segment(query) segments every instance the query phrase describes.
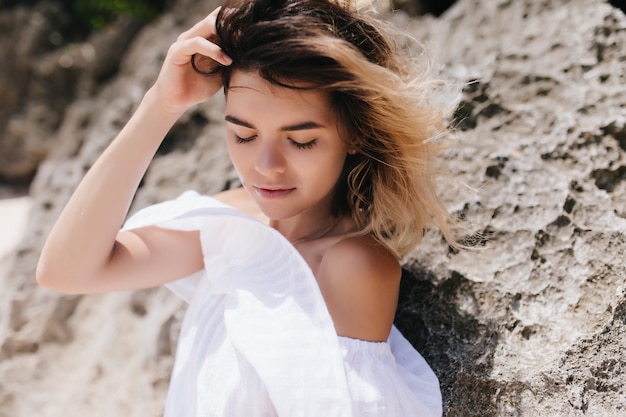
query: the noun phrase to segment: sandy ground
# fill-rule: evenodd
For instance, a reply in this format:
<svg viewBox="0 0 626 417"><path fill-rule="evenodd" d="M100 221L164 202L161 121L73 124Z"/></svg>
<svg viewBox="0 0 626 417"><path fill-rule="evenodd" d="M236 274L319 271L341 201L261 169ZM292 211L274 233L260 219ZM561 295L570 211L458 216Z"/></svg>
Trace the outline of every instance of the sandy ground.
<svg viewBox="0 0 626 417"><path fill-rule="evenodd" d="M32 204L31 198L23 193L17 191L6 189L0 189L0 274L4 273L8 257L19 242L26 228Z"/></svg>

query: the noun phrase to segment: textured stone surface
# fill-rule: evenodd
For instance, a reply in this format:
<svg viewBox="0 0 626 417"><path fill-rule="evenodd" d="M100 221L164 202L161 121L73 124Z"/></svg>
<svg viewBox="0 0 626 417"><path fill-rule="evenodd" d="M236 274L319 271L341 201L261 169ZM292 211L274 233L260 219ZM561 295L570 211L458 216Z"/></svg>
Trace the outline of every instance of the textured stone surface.
<svg viewBox="0 0 626 417"><path fill-rule="evenodd" d="M0 181L21 182L29 181L34 175L40 162L45 159L55 145L51 139L51 134L57 130L63 120L65 107L77 97L88 97L93 94L97 87L115 73L128 45L141 27L141 23L135 19L125 18L109 26L107 30L95 33L85 39L73 40L69 29L71 18L60 4L54 1L41 1L31 7L21 6L0 8L0 48L4 54L0 67L0 133Z"/></svg>
<svg viewBox="0 0 626 417"><path fill-rule="evenodd" d="M447 76L466 84L457 111L458 134L444 161L451 174L441 191L451 208L468 220L468 232L482 232L482 238L472 240L476 251L451 252L436 233L428 232L423 243L408 259L396 323L427 358L441 379L446 416L626 416L624 361L626 354L626 85L626 16L601 0L460 0L439 19L427 16L415 20L399 12L388 18L427 43ZM159 415L169 375L182 304L163 289L93 296L65 297L36 287L33 272L41 243L52 222L84 172L121 127L155 77L167 46L181 30L213 8L213 2L179 1L168 14L141 30L128 50L115 77L70 101L57 125L48 125L52 151L40 166L31 190L34 205L28 232L12 258L11 273L0 280L0 416L132 416ZM172 132L151 167L133 208L175 196L188 187L208 194L230 186L236 179L220 141L222 101L218 98L191 111Z"/></svg>
<svg viewBox="0 0 626 417"><path fill-rule="evenodd" d="M431 233L411 259L417 279L407 279L398 324L412 329L413 341L423 350L442 376L448 416L545 415L574 416L581 415L606 416L626 415L624 315L626 269L625 162L624 132L626 96L624 62L626 55L626 20L622 12L598 1L466 1L461 1L441 19L408 24L423 38L430 40L447 73L469 81L458 109L458 139L446 157L451 174L477 191L472 192L454 183L443 186L448 203L469 220L469 229L481 232L486 240L477 240L477 252L452 253Z"/></svg>

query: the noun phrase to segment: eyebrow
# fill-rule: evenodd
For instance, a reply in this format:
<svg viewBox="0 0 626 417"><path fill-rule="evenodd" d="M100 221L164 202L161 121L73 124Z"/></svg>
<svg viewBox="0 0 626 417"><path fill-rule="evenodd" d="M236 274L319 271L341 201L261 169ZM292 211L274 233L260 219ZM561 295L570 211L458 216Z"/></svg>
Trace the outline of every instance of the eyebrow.
<svg viewBox="0 0 626 417"><path fill-rule="evenodd" d="M286 132L315 129L324 128L324 126L316 122L312 121L308 121L306 122L298 123L298 124L281 127L280 130ZM256 129L253 125L245 121L239 119L233 116L227 115L225 117L226 121L231 123L251 129Z"/></svg>

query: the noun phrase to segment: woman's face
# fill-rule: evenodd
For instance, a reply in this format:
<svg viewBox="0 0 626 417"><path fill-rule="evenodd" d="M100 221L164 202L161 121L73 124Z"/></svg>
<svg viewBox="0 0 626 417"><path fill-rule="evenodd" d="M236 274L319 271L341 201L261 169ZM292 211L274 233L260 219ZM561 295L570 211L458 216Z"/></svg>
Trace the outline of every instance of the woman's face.
<svg viewBox="0 0 626 417"><path fill-rule="evenodd" d="M266 216L274 220L282 220L308 213L329 213L333 192L346 158L348 146L340 137L336 118L327 94L319 91L300 91L272 85L253 72L234 71L231 76L226 103L227 147L233 163L245 188Z"/></svg>

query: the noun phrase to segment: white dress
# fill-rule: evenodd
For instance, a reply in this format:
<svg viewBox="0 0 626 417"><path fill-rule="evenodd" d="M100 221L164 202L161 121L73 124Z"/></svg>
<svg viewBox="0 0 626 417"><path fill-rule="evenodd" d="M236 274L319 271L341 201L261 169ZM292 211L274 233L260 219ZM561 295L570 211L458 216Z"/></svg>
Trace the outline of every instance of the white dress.
<svg viewBox="0 0 626 417"><path fill-rule="evenodd" d="M205 266L204 270L166 285L189 303L180 334L165 410L165 417L265 417L282 416L439 417L442 413L441 394L437 378L423 358L394 326L387 342L371 342L337 336L313 273L295 248L277 231L255 219L211 198L187 191L177 199L145 208L130 218L124 226L125 230L151 225L180 230L199 230Z"/></svg>

